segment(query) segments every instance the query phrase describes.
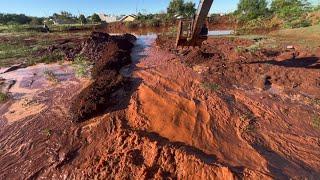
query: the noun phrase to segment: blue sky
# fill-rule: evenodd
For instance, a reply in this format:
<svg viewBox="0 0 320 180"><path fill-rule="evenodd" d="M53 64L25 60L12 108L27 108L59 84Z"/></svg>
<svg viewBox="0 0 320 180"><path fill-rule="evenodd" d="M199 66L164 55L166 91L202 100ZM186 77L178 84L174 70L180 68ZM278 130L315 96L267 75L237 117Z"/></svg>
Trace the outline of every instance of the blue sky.
<svg viewBox="0 0 320 180"><path fill-rule="evenodd" d="M38 16L48 16L56 12L61 12L59 11L64 10L77 14L82 13L87 15L91 15L95 12L103 12L107 14L115 14L115 15L135 13L137 8L139 12L140 11L148 13L165 11L168 5L170 0L0 0L0 13L23 13L27 15ZM229 12L235 9L238 2L238 0L215 0L211 12ZM199 0L192 0L198 5Z"/></svg>
<svg viewBox="0 0 320 180"><path fill-rule="evenodd" d="M146 13L149 13L165 11L168 5L170 0L0 0L0 13L23 13L27 15L36 16L47 16L51 15L56 12L59 12L63 10L68 11L76 15L81 13L86 15L90 15L96 12L103 12L107 14L112 14L116 15L136 13L136 10ZM236 9L237 4L239 0L215 0L210 12L220 13L223 12L230 12ZM311 1L319 3L320 0L309 0ZM199 3L199 0L192 0L197 4Z"/></svg>

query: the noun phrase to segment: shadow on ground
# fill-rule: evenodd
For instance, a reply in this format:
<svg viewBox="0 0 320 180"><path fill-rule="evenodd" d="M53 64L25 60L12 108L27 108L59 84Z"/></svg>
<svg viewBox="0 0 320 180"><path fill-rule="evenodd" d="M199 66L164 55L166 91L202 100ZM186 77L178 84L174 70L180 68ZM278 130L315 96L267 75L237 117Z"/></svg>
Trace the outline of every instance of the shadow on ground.
<svg viewBox="0 0 320 180"><path fill-rule="evenodd" d="M257 61L249 63L250 64L268 64L285 67L299 68L316 69L320 69L320 61L318 57L304 57L302 58L294 58L281 61L272 60L266 61Z"/></svg>

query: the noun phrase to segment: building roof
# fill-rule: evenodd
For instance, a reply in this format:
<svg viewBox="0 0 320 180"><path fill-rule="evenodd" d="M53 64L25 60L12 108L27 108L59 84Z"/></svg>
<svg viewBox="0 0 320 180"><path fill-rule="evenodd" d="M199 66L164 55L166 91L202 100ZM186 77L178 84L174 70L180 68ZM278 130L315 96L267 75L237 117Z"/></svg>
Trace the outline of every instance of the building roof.
<svg viewBox="0 0 320 180"><path fill-rule="evenodd" d="M123 21L125 19L129 17L136 18L138 16L134 15L126 15L122 17L119 21Z"/></svg>

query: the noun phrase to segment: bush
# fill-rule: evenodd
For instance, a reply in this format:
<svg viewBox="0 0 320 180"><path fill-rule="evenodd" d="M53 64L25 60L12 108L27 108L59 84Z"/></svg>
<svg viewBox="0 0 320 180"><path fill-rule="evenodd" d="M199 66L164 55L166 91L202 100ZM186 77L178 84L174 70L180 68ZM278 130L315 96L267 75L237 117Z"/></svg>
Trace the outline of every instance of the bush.
<svg viewBox="0 0 320 180"><path fill-rule="evenodd" d="M139 26L138 22L133 21L131 22L125 22L125 26L128 28L137 28Z"/></svg>
<svg viewBox="0 0 320 180"><path fill-rule="evenodd" d="M189 18L193 16L194 15L196 11L195 7L195 3L191 2L186 2L183 0L171 0L169 5L167 9L167 12L168 14L171 18L176 16L177 15L185 17L189 17Z"/></svg>
<svg viewBox="0 0 320 180"><path fill-rule="evenodd" d="M240 21L248 21L259 18L264 17L266 17L269 13L266 0L240 0L236 13L238 16Z"/></svg>
<svg viewBox="0 0 320 180"><path fill-rule="evenodd" d="M152 27L160 27L161 21L157 19L151 19L146 22L147 24L147 26Z"/></svg>
<svg viewBox="0 0 320 180"><path fill-rule="evenodd" d="M307 13L311 11L311 5L305 0L273 0L271 4L271 10L274 14L276 16L283 20L285 29L286 28L293 28L306 27L311 25L310 21L306 19L307 17Z"/></svg>
<svg viewBox="0 0 320 180"><path fill-rule="evenodd" d="M236 31L237 34L247 34L255 32L269 32L273 30L278 29L280 25L281 27L282 22L279 18L275 17L271 18L259 18L244 22L242 22L241 26Z"/></svg>
<svg viewBox="0 0 320 180"><path fill-rule="evenodd" d="M73 66L75 69L75 73L77 77L82 77L89 76L90 72L89 74L91 66L89 60L83 56L79 56L81 55L77 56L73 62Z"/></svg>
<svg viewBox="0 0 320 180"><path fill-rule="evenodd" d="M286 28L296 28L307 27L312 25L311 21L306 19L295 19L297 20L293 20L290 22L286 22L285 25Z"/></svg>

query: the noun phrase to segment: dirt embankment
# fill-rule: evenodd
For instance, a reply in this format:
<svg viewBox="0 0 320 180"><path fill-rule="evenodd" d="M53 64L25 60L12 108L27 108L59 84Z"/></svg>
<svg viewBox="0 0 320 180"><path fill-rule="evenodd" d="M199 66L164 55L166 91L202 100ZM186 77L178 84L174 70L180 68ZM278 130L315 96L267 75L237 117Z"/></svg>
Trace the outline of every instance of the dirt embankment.
<svg viewBox="0 0 320 180"><path fill-rule="evenodd" d="M178 21L177 20L173 20L169 22L156 23L158 24L152 25L148 24L145 22L136 21L132 22L125 23L123 22L116 22L107 24L105 28L103 28L103 31L109 33L121 33L130 32L135 34L144 35L145 35L151 32L156 33L166 33L171 31L175 31L178 25ZM207 24L208 23L209 30L233 30L236 28L237 24L236 20L234 17L226 15L221 16L219 15L212 17L208 18Z"/></svg>
<svg viewBox="0 0 320 180"><path fill-rule="evenodd" d="M111 105L110 98L111 94L117 90L126 83L126 79L122 77L119 71L124 66L131 63L131 59L130 55L135 37L128 34L121 36L111 36L104 33L95 32L91 36L84 44L81 54L85 55L93 63L92 76L93 81L91 85L86 88L72 100L70 111L71 118L76 122L79 122L89 118L104 110L107 104Z"/></svg>

